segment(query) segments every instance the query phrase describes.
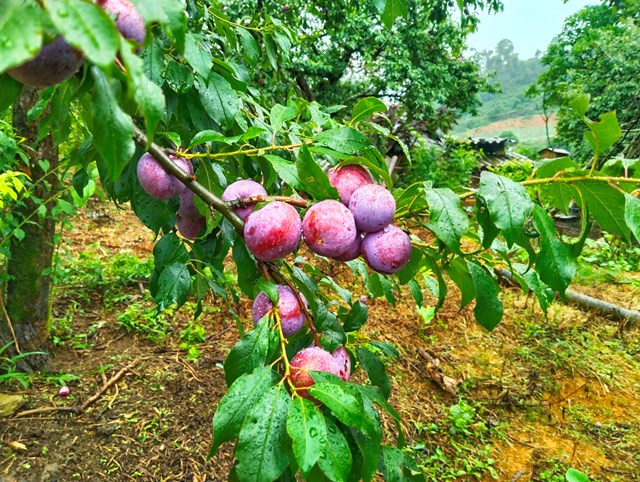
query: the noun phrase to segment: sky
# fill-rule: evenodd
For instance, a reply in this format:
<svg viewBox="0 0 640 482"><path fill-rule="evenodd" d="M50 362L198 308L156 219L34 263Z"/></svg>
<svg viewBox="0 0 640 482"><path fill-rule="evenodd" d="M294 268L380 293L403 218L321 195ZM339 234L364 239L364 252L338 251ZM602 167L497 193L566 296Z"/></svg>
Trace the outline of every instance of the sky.
<svg viewBox="0 0 640 482"><path fill-rule="evenodd" d="M561 32L564 19L588 5L598 4L597 0L570 0L565 4L560 0L504 0L504 10L496 14L488 14L483 12L479 15L480 21L477 31L468 38L468 45L477 51L494 49L499 41L506 38L512 41L520 59L527 59L535 56L537 50L545 51L554 36Z"/></svg>

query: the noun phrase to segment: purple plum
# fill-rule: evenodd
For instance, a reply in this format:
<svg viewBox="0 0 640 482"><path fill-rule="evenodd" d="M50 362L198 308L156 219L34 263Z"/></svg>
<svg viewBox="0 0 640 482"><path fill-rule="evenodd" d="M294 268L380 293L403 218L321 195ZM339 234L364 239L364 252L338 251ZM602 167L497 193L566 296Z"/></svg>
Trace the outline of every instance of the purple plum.
<svg viewBox="0 0 640 482"><path fill-rule="evenodd" d="M182 236L187 239L191 240L195 240L202 231L206 224L206 218L202 216L196 219L192 219L184 218L177 213L176 220L176 224L179 231Z"/></svg>
<svg viewBox="0 0 640 482"><path fill-rule="evenodd" d="M293 291L286 285L277 285L278 299L277 307L284 336L288 337L298 332L303 326L305 321L305 317L303 312ZM252 319L255 324L270 311L272 310L274 305L264 292L260 292L253 302L252 311ZM308 305L306 299L301 292L300 297L307 308Z"/></svg>
<svg viewBox="0 0 640 482"><path fill-rule="evenodd" d="M180 199L180 205L177 214L181 216L182 218L191 220L195 220L199 219L203 217L196 207L194 202L195 196L193 192L189 189L184 189L184 191L179 195Z"/></svg>
<svg viewBox="0 0 640 482"><path fill-rule="evenodd" d="M314 205L306 211L302 224L302 228L305 241L309 248L316 254L332 257L340 255L351 247L357 236L356 226L352 213L341 203L334 200L324 200Z"/></svg>
<svg viewBox="0 0 640 482"><path fill-rule="evenodd" d="M367 234L364 238L362 244L362 254L365 261L374 271L385 274L392 274L402 269L409 260L411 256L412 248L409 236L401 229L393 225L388 225L385 229L377 232Z"/></svg>
<svg viewBox="0 0 640 482"><path fill-rule="evenodd" d="M331 256L331 258L337 261L344 262L350 261L358 258L361 254L361 247L363 236L362 232L357 232L356 236L353 242L346 248L335 255Z"/></svg>
<svg viewBox="0 0 640 482"><path fill-rule="evenodd" d="M273 261L287 256L293 252L299 244L301 236L301 222L299 214L294 207L283 202L275 201L254 212L248 217L244 227L244 239L248 248L257 259L264 261Z"/></svg>
<svg viewBox="0 0 640 482"><path fill-rule="evenodd" d="M358 229L367 232L373 232L381 230L391 222L395 214L396 205L393 196L385 187L375 184L368 184L356 190L351 197L349 208L353 215Z"/></svg>
<svg viewBox="0 0 640 482"><path fill-rule="evenodd" d="M350 199L354 191L365 185L374 183L372 176L365 167L355 164L351 164L335 168L330 169L327 173L330 182L338 191L342 202L345 206L349 206Z"/></svg>
<svg viewBox="0 0 640 482"><path fill-rule="evenodd" d="M332 353L332 356L336 362L338 366L340 371L339 375L345 382L349 380L351 372L351 359L348 352L345 347L340 347Z"/></svg>
<svg viewBox="0 0 640 482"><path fill-rule="evenodd" d="M290 363L291 367L291 382L299 395L313 401L313 397L309 394L307 389L315 383L308 371L319 371L331 373L337 376L341 376L341 372L340 367L332 355L327 351L322 348L315 346L311 346L300 351L293 357Z"/></svg>
<svg viewBox="0 0 640 482"><path fill-rule="evenodd" d="M144 21L133 4L128 0L97 0L98 5L111 15L115 17L116 26L122 36L129 40L133 40L140 45L144 45L145 35L145 26Z"/></svg>
<svg viewBox="0 0 640 482"><path fill-rule="evenodd" d="M165 170L161 165L151 154L147 152L141 156L137 166L137 174L141 187L152 197L159 200L165 200L179 195L185 190L186 186L174 176ZM190 161L180 158L169 156L171 160L188 173L193 175L193 168Z"/></svg>
<svg viewBox="0 0 640 482"><path fill-rule="evenodd" d="M82 53L72 47L59 35L51 43L44 45L36 57L17 67L8 70L7 74L23 84L38 88L45 88L62 82L73 76L80 68L84 60Z"/></svg>
<svg viewBox="0 0 640 482"><path fill-rule="evenodd" d="M222 201L233 201L238 199L256 196L262 196L267 195L267 192L262 185L252 180L239 180L227 186L222 195ZM235 213L245 222L249 216L254 210L254 203L245 207L234 209Z"/></svg>

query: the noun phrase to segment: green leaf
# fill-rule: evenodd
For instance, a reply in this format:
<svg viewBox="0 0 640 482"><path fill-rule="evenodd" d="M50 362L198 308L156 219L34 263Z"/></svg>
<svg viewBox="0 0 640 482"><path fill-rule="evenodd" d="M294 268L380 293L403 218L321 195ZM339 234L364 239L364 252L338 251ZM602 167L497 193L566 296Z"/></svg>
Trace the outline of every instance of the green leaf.
<svg viewBox="0 0 640 482"><path fill-rule="evenodd" d="M363 398L364 414L364 423L362 429L358 430L351 429L351 433L360 451L362 457L361 478L363 482L368 482L373 479L377 471L379 464L380 444L382 435L379 417L378 413L369 399Z"/></svg>
<svg viewBox="0 0 640 482"><path fill-rule="evenodd" d="M585 94L577 97L570 102L570 106L580 117L584 117L589 106L590 100L590 94Z"/></svg>
<svg viewBox="0 0 640 482"><path fill-rule="evenodd" d="M141 16L143 17L147 25L154 22L158 22L162 24L169 37L175 42L178 52L183 53L185 49L185 40L187 29L187 21L185 0L156 0L152 1L144 0L132 0Z"/></svg>
<svg viewBox="0 0 640 482"><path fill-rule="evenodd" d="M132 156L135 150L133 139L133 123L131 118L120 109L106 77L97 66L92 66L91 71L95 84L92 102L93 112L93 125L92 131L96 148L106 165L109 178L115 181L120 175Z"/></svg>
<svg viewBox="0 0 640 482"><path fill-rule="evenodd" d="M239 27L235 29L239 36L242 47L243 56L249 65L254 66L256 65L260 58L260 52L258 44L256 40L252 34L247 30L243 28Z"/></svg>
<svg viewBox="0 0 640 482"><path fill-rule="evenodd" d="M510 246L517 241L524 225L530 215L533 208L533 204L524 186L509 179L495 174L489 171L483 171L481 175L478 193L486 202L492 220L496 227L502 230L505 238Z"/></svg>
<svg viewBox="0 0 640 482"><path fill-rule="evenodd" d="M244 294L248 296L253 296L255 283L260 277L260 273L244 242L238 240L234 244L232 250L233 258L237 266L238 274L238 284Z"/></svg>
<svg viewBox="0 0 640 482"><path fill-rule="evenodd" d="M383 362L375 355L370 351L365 348L358 348L357 352L360 364L367 374L372 385L379 387L380 390L385 399L388 399L391 392L391 383L387 375Z"/></svg>
<svg viewBox="0 0 640 482"><path fill-rule="evenodd" d="M494 329L501 321L503 313L503 306L501 301L498 296L500 290L496 280L489 274L485 268L468 260L467 265L470 274L472 278L476 295L476 305L474 311L475 318L480 325L490 331Z"/></svg>
<svg viewBox="0 0 640 482"><path fill-rule="evenodd" d="M20 94L22 89L22 84L9 76L10 75L0 75L0 114L2 113L13 104Z"/></svg>
<svg viewBox="0 0 640 482"><path fill-rule="evenodd" d="M357 102L352 111L352 116L349 124L352 125L368 118L374 114L380 112L384 112L387 110L387 106L380 100L374 97L366 97Z"/></svg>
<svg viewBox="0 0 640 482"><path fill-rule="evenodd" d="M547 212L541 207L536 205L533 212L533 225L540 234L540 244L541 248L536 261L536 267L542 281L556 291L563 295L576 271L575 262L569 246L565 245L559 238L553 221Z"/></svg>
<svg viewBox="0 0 640 482"><path fill-rule="evenodd" d="M175 233L169 233L162 237L156 244L153 249L154 261L154 265L156 269L160 270L165 266L175 263L187 263L189 259L189 253L180 239Z"/></svg>
<svg viewBox="0 0 640 482"><path fill-rule="evenodd" d="M205 79L208 77L213 65L213 60L207 45L194 35L188 32L186 39L184 57L191 66L201 77Z"/></svg>
<svg viewBox="0 0 640 482"><path fill-rule="evenodd" d="M241 139L241 135L232 136L228 137L224 135L217 131L211 130L205 130L197 133L193 138L189 145L189 149L197 145L209 142L220 142L226 144L232 144L237 142Z"/></svg>
<svg viewBox="0 0 640 482"><path fill-rule="evenodd" d="M284 106L280 104L275 104L271 109L270 113L269 118L270 123L273 128L274 132L279 131L282 127L286 121L290 120L296 117L298 113L298 108L294 105Z"/></svg>
<svg viewBox="0 0 640 482"><path fill-rule="evenodd" d="M240 102L236 92L225 78L215 72L211 72L205 86L204 82L198 82L198 88L200 95L200 99L205 110L210 117L226 129L230 128L240 110Z"/></svg>
<svg viewBox="0 0 640 482"><path fill-rule="evenodd" d="M289 464L291 450L290 441L286 429L287 415L291 403L291 399L283 384L279 384L268 389L254 405L246 416L241 428L235 453L237 461L236 469L239 480L243 482L270 482L281 476Z"/></svg>
<svg viewBox="0 0 640 482"><path fill-rule="evenodd" d="M46 0L45 5L53 23L68 43L79 49L93 62L102 67L109 67L114 62L120 36L114 22L102 8L96 4L80 0Z"/></svg>
<svg viewBox="0 0 640 482"><path fill-rule="evenodd" d="M144 224L156 234L161 230L168 232L174 226L176 221L175 208L173 210L169 208L167 203L161 202L153 198L146 193L136 182L131 199L131 207L134 212ZM97 164L100 171L101 178L105 179L104 174L106 170L103 161L99 159Z"/></svg>
<svg viewBox="0 0 640 482"><path fill-rule="evenodd" d="M330 183L327 175L314 158L306 146L302 146L299 152L296 163L297 174L298 178L303 185L303 189L315 199L339 199L339 195L337 189Z"/></svg>
<svg viewBox="0 0 640 482"><path fill-rule="evenodd" d="M288 185L297 190L303 190L303 185L298 176L297 165L281 157L273 155L264 155L265 159L267 159L280 178Z"/></svg>
<svg viewBox="0 0 640 482"><path fill-rule="evenodd" d="M2 6L0 10L0 74L12 67L18 66L31 59L37 55L41 48L43 31L41 9L34 0L2 0ZM3 97L8 94L2 90L0 93ZM4 87L4 81L0 85ZM0 111L4 110L4 106Z"/></svg>
<svg viewBox="0 0 640 482"><path fill-rule="evenodd" d="M333 482L346 482L352 463L352 457L349 445L346 439L332 418L328 417L325 420L327 432L327 440L322 453L318 461L318 465L323 473Z"/></svg>
<svg viewBox="0 0 640 482"><path fill-rule="evenodd" d="M218 405L213 420L213 439L211 451L209 457L214 456L221 444L237 437L246 415L254 404L266 391L272 385L273 373L270 367L260 367L250 374L244 374L235 380Z"/></svg>
<svg viewBox="0 0 640 482"><path fill-rule="evenodd" d="M323 132L316 137L316 142L331 148L331 149L348 154L354 154L370 146L369 140L362 134L356 130L348 127L340 127L329 130Z"/></svg>
<svg viewBox="0 0 640 482"><path fill-rule="evenodd" d="M301 397L295 397L290 408L287 419L287 431L293 442L293 451L297 462L304 477L311 470L318 460L327 441L327 437L325 419L313 402Z"/></svg>
<svg viewBox="0 0 640 482"><path fill-rule="evenodd" d="M565 476L567 482L589 482L589 477L585 474L573 468L569 468L566 473Z"/></svg>
<svg viewBox="0 0 640 482"><path fill-rule="evenodd" d="M624 193L608 183L590 180L578 181L573 184L580 193L590 213L604 231L617 234L629 241L631 232L626 222L625 215L625 197Z"/></svg>
<svg viewBox="0 0 640 482"><path fill-rule="evenodd" d="M346 425L352 427L361 427L363 420L363 403L361 398L355 396L344 388L342 383L330 383L323 382L315 384L309 388L309 393L315 398L326 405L339 420Z"/></svg>
<svg viewBox="0 0 640 482"><path fill-rule="evenodd" d="M545 179L553 177L562 171L576 171L581 168L569 157L563 157L559 158L542 160L537 166L534 172L534 178L539 179Z"/></svg>
<svg viewBox="0 0 640 482"><path fill-rule="evenodd" d="M410 259L404 267L400 271L396 273L399 283L403 285L413 280L422 267L423 253L421 250L414 247L412 250Z"/></svg>
<svg viewBox="0 0 640 482"><path fill-rule="evenodd" d="M408 9L407 0L385 0L385 4L384 9L382 15L382 19L387 29L391 29L395 21L398 17L406 17L408 14Z"/></svg>
<svg viewBox="0 0 640 482"><path fill-rule="evenodd" d="M404 446L405 440L401 423L401 416L380 392L372 386L367 386L358 384L354 386L361 394L365 398L376 404L386 412L394 421L396 427L398 440L398 447Z"/></svg>
<svg viewBox="0 0 640 482"><path fill-rule="evenodd" d="M367 322L368 316L368 309L366 305L360 301L356 301L349 312L344 321L344 331L349 332L357 331L361 327Z"/></svg>
<svg viewBox="0 0 640 482"><path fill-rule="evenodd" d="M600 122L584 119L590 131L584 133L584 136L591 146L594 152L598 155L605 153L617 140L622 134L615 112L608 112L600 116Z"/></svg>
<svg viewBox="0 0 640 482"><path fill-rule="evenodd" d="M388 482L404 482L403 472L404 462L404 453L398 448L386 446L382 446L381 455L381 471L385 481Z"/></svg>
<svg viewBox="0 0 640 482"><path fill-rule="evenodd" d="M460 306L461 310L471 302L475 297L475 287L467 266L461 257L456 257L447 267L447 272L460 291L461 295Z"/></svg>
<svg viewBox="0 0 640 482"><path fill-rule="evenodd" d="M241 338L232 349L224 362L225 378L228 387L243 374L252 372L257 368L265 365L270 352L273 323L270 317L266 316L250 331L245 334Z"/></svg>
<svg viewBox="0 0 640 482"><path fill-rule="evenodd" d="M161 272L158 281L158 287L154 297L157 307L159 313L176 302L180 308L187 300L190 286L190 273L187 265L183 263L174 263L165 267Z"/></svg>
<svg viewBox="0 0 640 482"><path fill-rule="evenodd" d="M128 92L130 97L134 99L138 106L145 120L146 132L149 145L152 141L158 124L164 115L166 106L165 102L165 98L161 88L145 76L143 62L134 51L134 47L123 39L121 46L121 53L123 61L127 71Z"/></svg>
<svg viewBox="0 0 640 482"><path fill-rule="evenodd" d="M450 249L456 252L460 251L460 239L467 231L469 224L467 214L462 210L460 198L450 188L439 188L437 189L428 189L425 194L430 208L430 221L427 225L440 240Z"/></svg>
<svg viewBox="0 0 640 482"><path fill-rule="evenodd" d="M629 194L625 194L625 220L630 230L638 241L640 242L640 200L636 197Z"/></svg>
<svg viewBox="0 0 640 482"><path fill-rule="evenodd" d="M546 313L554 298L554 293L540 278L539 274L535 271L524 265L514 265L514 267L520 274L525 283L527 288L531 290L535 294L542 309Z"/></svg>

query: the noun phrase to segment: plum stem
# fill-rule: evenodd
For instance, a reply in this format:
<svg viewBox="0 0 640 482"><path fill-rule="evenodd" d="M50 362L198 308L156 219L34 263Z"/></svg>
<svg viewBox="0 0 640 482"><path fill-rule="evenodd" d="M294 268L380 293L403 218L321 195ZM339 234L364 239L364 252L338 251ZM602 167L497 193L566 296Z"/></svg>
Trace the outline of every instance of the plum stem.
<svg viewBox="0 0 640 482"><path fill-rule="evenodd" d="M267 267L273 279L278 278L291 289L306 319L314 341L317 346L321 346L319 336L314 324L313 319L301 297L299 292L293 285L290 280L273 265L267 263Z"/></svg>
<svg viewBox="0 0 640 482"><path fill-rule="evenodd" d="M164 169L173 175L183 183L189 189L199 196L202 200L229 220L242 237L244 226L244 222L236 214L230 205L212 193L200 183L195 180L193 176L184 170L171 160L162 148L153 142L148 142L147 136L143 133L141 129L134 125L134 134L133 139L137 144L148 151L158 162Z"/></svg>
<svg viewBox="0 0 640 482"><path fill-rule="evenodd" d="M248 197L240 198L227 202L229 206L234 208L239 207L244 207L258 203L273 201L278 201L302 208L306 208L309 206L309 202L304 199L285 196L273 196L257 195Z"/></svg>

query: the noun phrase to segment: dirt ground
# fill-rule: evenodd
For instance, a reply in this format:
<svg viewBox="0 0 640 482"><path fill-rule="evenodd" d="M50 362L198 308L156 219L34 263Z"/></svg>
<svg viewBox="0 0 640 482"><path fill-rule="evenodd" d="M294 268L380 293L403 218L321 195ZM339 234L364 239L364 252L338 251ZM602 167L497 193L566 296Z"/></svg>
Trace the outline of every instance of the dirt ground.
<svg viewBox="0 0 640 482"><path fill-rule="evenodd" d="M361 336L395 343L402 359L388 368L394 385L391 401L402 414L409 444L425 465L440 446L447 461L430 476L430 480L554 481L569 466L588 472L592 480L619 481L640 480L640 334L637 327L626 327L564 305L554 306L547 320L532 300L510 288L505 293L505 321L490 334L476 325L469 307L460 313L454 289L443 309L430 321L422 321L409 294L404 294L394 309L384 300L369 300L370 320ZM0 481L50 482L85 481L224 481L232 463L232 446L226 443L215 457L207 459L211 442L211 422L216 405L226 390L221 362L238 338L235 322L215 300L199 321L207 331L199 359L188 362L175 334L160 343L124 330L116 317L130 306L144 298L145 280L132 280L121 302L105 306L105 290L91 290L84 298L75 298L71 287L56 290L54 316L61 317L73 307L73 334L88 334L85 347L64 343L52 350L54 356L44 377L34 378L28 390L13 384L0 386L0 391L25 395L27 402L21 410L42 410L19 418L0 419ZM83 213L74 230L65 234L61 247L70 257L89 250L92 257L109 260L124 249L148 258L153 247L152 234L132 215L104 204ZM477 407L474 422L461 428L464 437L453 448L447 434L432 427L443 426L452 406L459 406L462 400ZM606 284L576 288L640 310L640 294L634 284ZM452 457L474 460L481 445L489 446L490 457L484 461L496 472L478 471L476 475L451 476ZM118 374L119 378L80 414L47 410L52 407L80 407ZM57 397L59 372L75 375L68 398ZM171 313L168 320L176 335L190 320L188 310ZM337 278L361 294L346 267L337 266ZM242 316L248 319L249 299L240 306Z"/></svg>

